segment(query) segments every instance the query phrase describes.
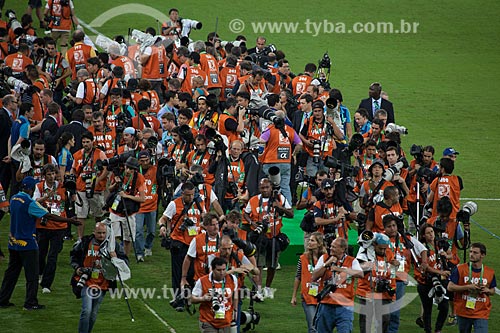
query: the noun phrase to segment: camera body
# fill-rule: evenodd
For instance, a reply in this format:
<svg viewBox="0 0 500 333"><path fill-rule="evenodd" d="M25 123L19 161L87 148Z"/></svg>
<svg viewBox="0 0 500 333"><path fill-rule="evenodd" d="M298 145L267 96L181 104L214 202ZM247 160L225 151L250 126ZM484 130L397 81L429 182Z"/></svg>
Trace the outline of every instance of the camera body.
<svg viewBox="0 0 500 333"><path fill-rule="evenodd" d="M391 295L391 297L395 295L396 291L391 285L391 281L387 279L383 278L377 278L376 281L375 288L375 292L380 293L382 293L387 292L390 297Z"/></svg>
<svg viewBox="0 0 500 333"><path fill-rule="evenodd" d="M194 221L191 219L187 217L186 216L183 220L182 224L179 227L179 229L182 231L184 231L189 230L187 229L196 225Z"/></svg>
<svg viewBox="0 0 500 333"><path fill-rule="evenodd" d="M331 292L333 293L336 291L337 287L336 283L335 283L334 279L331 279L326 281L322 290L317 294L316 298L318 301L319 302Z"/></svg>
<svg viewBox="0 0 500 333"><path fill-rule="evenodd" d="M91 276L92 272L91 268L81 268L82 273L77 283L77 287L79 288L83 288L85 285L89 277Z"/></svg>
<svg viewBox="0 0 500 333"><path fill-rule="evenodd" d="M82 172L81 177L85 184L85 192L86 198L90 199L93 198L94 192L94 180L95 178L93 174L91 173L83 173Z"/></svg>
<svg viewBox="0 0 500 333"><path fill-rule="evenodd" d="M311 144L313 145L313 162L315 163L319 163L320 159L321 149L321 141L319 140L311 140Z"/></svg>

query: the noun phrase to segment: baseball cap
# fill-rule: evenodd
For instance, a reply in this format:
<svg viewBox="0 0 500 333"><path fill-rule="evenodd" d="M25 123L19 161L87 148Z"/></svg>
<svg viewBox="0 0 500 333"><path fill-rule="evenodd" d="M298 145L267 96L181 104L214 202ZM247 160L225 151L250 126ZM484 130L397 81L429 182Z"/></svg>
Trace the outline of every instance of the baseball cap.
<svg viewBox="0 0 500 333"><path fill-rule="evenodd" d="M459 155L459 151L458 153L454 148L449 147L449 148L444 149L443 154L443 156L458 155Z"/></svg>
<svg viewBox="0 0 500 333"><path fill-rule="evenodd" d="M323 109L324 107L324 103L320 100L313 102L312 107L313 109L318 108L319 108Z"/></svg>
<svg viewBox="0 0 500 333"><path fill-rule="evenodd" d="M324 189L333 188L335 185L335 183L333 179L327 178L323 180L321 184L321 188Z"/></svg>
<svg viewBox="0 0 500 333"><path fill-rule="evenodd" d="M22 181L22 187L26 189L31 189L35 188L36 184L40 183L38 182L40 181L30 176L26 176Z"/></svg>
<svg viewBox="0 0 500 333"><path fill-rule="evenodd" d="M135 128L131 127L126 127L128 128L125 128L123 133L126 134L135 135L136 133L136 132Z"/></svg>
<svg viewBox="0 0 500 333"><path fill-rule="evenodd" d="M150 158L151 156L148 150L143 150L138 153L138 159L144 158L147 157L145 158Z"/></svg>
<svg viewBox="0 0 500 333"><path fill-rule="evenodd" d="M375 233L374 240L375 243L379 245L388 245L390 244L390 240L388 236L384 234L380 233Z"/></svg>

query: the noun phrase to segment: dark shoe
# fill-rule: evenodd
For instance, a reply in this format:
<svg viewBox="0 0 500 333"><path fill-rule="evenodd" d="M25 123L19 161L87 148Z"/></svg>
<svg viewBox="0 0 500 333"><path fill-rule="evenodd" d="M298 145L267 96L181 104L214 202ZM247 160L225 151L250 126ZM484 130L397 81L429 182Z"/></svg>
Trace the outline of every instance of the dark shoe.
<svg viewBox="0 0 500 333"><path fill-rule="evenodd" d="M36 304L38 305L24 306L23 309L28 311L37 310L45 309L45 305L44 305Z"/></svg>
<svg viewBox="0 0 500 333"><path fill-rule="evenodd" d="M7 308L15 306L15 304L10 302L9 302L5 304L0 304L0 308Z"/></svg>
<svg viewBox="0 0 500 333"><path fill-rule="evenodd" d="M424 323L422 317L418 317L415 322L416 322L416 323L419 327L424 328Z"/></svg>
<svg viewBox="0 0 500 333"><path fill-rule="evenodd" d="M457 324L457 320L456 316L449 315L448 318L446 325L449 326L453 326Z"/></svg>

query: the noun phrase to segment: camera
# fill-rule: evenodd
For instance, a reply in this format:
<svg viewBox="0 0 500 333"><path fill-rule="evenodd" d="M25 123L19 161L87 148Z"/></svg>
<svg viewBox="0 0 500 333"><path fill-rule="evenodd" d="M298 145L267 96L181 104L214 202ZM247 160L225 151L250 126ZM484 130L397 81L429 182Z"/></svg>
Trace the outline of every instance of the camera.
<svg viewBox="0 0 500 333"><path fill-rule="evenodd" d="M390 297L391 295L391 297L395 295L396 291L394 288L392 288L390 280L382 278L377 278L375 286L375 292L380 293L382 293L387 292Z"/></svg>
<svg viewBox="0 0 500 333"><path fill-rule="evenodd" d="M321 147L321 141L319 140L311 140L311 144L313 145L313 162L315 163L319 163L320 159Z"/></svg>
<svg viewBox="0 0 500 333"><path fill-rule="evenodd" d="M238 239L238 234L236 230L227 228L222 230L223 235L226 235L230 237L232 241L238 248L242 250L245 256L250 257L254 255L256 251L256 249L255 245L249 242L247 242L239 238Z"/></svg>
<svg viewBox="0 0 500 333"><path fill-rule="evenodd" d="M458 222L462 222L466 224L470 222L470 216L474 215L477 211L477 205L475 202L469 201L467 202L466 202L461 210L457 212L456 218Z"/></svg>
<svg viewBox="0 0 500 333"><path fill-rule="evenodd" d="M358 223L358 233L359 233L366 229L366 224L367 218L366 214L360 213L358 213L354 221Z"/></svg>
<svg viewBox="0 0 500 333"><path fill-rule="evenodd" d="M416 176L417 181L422 185L424 180L425 180L425 182L429 184L432 183L432 182L437 175L438 174L429 168L421 166L417 171Z"/></svg>
<svg viewBox="0 0 500 333"><path fill-rule="evenodd" d="M195 226L195 222L191 219L187 217L186 216L183 220L182 224L179 227L179 228L181 231L185 231L189 228Z"/></svg>
<svg viewBox="0 0 500 333"><path fill-rule="evenodd" d="M413 144L410 149L410 155L414 157L416 161L417 164L422 165L423 165L423 147L415 144Z"/></svg>
<svg viewBox="0 0 500 333"><path fill-rule="evenodd" d="M47 226L48 220L45 216L41 218L40 223L41 226Z"/></svg>
<svg viewBox="0 0 500 333"><path fill-rule="evenodd" d="M318 301L319 302L331 292L333 293L336 291L337 287L335 282L333 278L325 282L323 289L316 295L316 298Z"/></svg>
<svg viewBox="0 0 500 333"><path fill-rule="evenodd" d="M212 151L208 151L211 155L217 151L226 152L227 148L221 135L217 134L216 130L215 130L211 128L207 128L205 134L206 138L212 142L213 142L213 146Z"/></svg>
<svg viewBox="0 0 500 333"><path fill-rule="evenodd" d="M403 167L404 166L403 162L397 162L392 166L388 168L384 171L383 178L386 181L392 181L395 174L399 173Z"/></svg>
<svg viewBox="0 0 500 333"><path fill-rule="evenodd" d="M238 195L239 188L237 183L233 181L234 182L228 182L227 188L227 192L231 193L234 197L237 197Z"/></svg>
<svg viewBox="0 0 500 333"><path fill-rule="evenodd" d="M393 123L388 123L385 129L386 134L387 133L395 132L406 135L408 134L408 131L406 127L397 125Z"/></svg>
<svg viewBox="0 0 500 333"><path fill-rule="evenodd" d="M178 312L183 312L188 304L188 300L190 296L190 290L189 285L185 285L180 289L180 293L171 301L168 303Z"/></svg>
<svg viewBox="0 0 500 333"><path fill-rule="evenodd" d="M60 0L60 5L63 6L69 6L70 2L70 0Z"/></svg>
<svg viewBox="0 0 500 333"><path fill-rule="evenodd" d="M359 173L359 168L343 163L334 157L332 156L327 156L324 160L324 166L330 168L334 168L339 171L342 177L355 176Z"/></svg>
<svg viewBox="0 0 500 333"><path fill-rule="evenodd" d="M162 237L161 242L161 247L165 248L166 250L170 250L172 242L172 239L168 236L164 236L166 237Z"/></svg>
<svg viewBox="0 0 500 333"><path fill-rule="evenodd" d="M87 199L89 199L93 198L94 192L94 180L95 178L92 173L82 173L81 177L85 184L85 194Z"/></svg>
<svg viewBox="0 0 500 333"><path fill-rule="evenodd" d="M89 277L92 273L92 270L89 268L80 268L82 272L78 281L77 282L77 287L79 288L83 288L85 285Z"/></svg>
<svg viewBox="0 0 500 333"><path fill-rule="evenodd" d="M241 326L246 325L244 326L246 327L242 328L242 332L246 332L255 327L255 325L259 324L260 320L261 317L259 312L254 311L252 307L251 309L248 309L248 311L241 311L241 315L240 324Z"/></svg>
<svg viewBox="0 0 500 333"><path fill-rule="evenodd" d="M96 166L98 170L102 171L104 166L108 168L108 170L114 169L125 163L129 157L135 157L135 152L133 151L123 152L122 154L113 156L113 157L106 160L99 160L96 162Z"/></svg>
<svg viewBox="0 0 500 333"><path fill-rule="evenodd" d="M284 128L285 124L284 119L277 116L276 117L275 111L271 109L267 106L263 106L257 109L253 109L251 108L247 109L247 114L250 115L255 115L267 120L272 121L275 126L275 127L279 129Z"/></svg>

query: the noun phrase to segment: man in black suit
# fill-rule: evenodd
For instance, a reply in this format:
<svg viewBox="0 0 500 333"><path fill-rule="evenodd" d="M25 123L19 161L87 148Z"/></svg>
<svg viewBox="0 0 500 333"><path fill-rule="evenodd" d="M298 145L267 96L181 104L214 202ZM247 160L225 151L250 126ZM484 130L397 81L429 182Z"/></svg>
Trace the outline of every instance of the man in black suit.
<svg viewBox="0 0 500 333"><path fill-rule="evenodd" d="M303 94L299 99L300 110L295 111L290 119L292 122L294 130L299 134L305 122L312 114L312 105L313 99L311 95L307 94Z"/></svg>
<svg viewBox="0 0 500 333"><path fill-rule="evenodd" d="M61 135L65 132L70 132L74 135L75 141L75 146L69 151L73 154L82 148L81 141L81 135L88 130L83 126L83 122L85 117L84 112L80 109L78 109L73 112L72 116L72 120L69 124L61 126L59 128L54 136L49 139L57 141Z"/></svg>
<svg viewBox="0 0 500 333"><path fill-rule="evenodd" d="M42 137L46 144L46 153L56 157L56 152L57 140L55 140L57 131L59 127L57 123L57 117L59 110L59 106L56 102L52 102L47 105L47 109L48 109L45 121L42 123L41 130Z"/></svg>
<svg viewBox="0 0 500 333"><path fill-rule="evenodd" d="M381 94L382 88L379 82L375 82L370 85L369 90L369 98L362 100L358 108L363 108L368 110L368 117L371 122L374 116L375 112L380 109L384 109L387 113L387 121L386 125L389 123L395 123L393 104L389 101L381 98ZM356 131L358 130L356 127Z"/></svg>
<svg viewBox="0 0 500 333"><path fill-rule="evenodd" d="M8 143L11 132L12 122L12 118L15 113L17 109L17 98L13 95L6 95L2 100L3 106L0 110L0 182L6 194L8 191L11 179L11 173L10 160L8 148Z"/></svg>

